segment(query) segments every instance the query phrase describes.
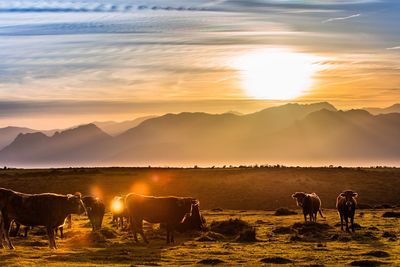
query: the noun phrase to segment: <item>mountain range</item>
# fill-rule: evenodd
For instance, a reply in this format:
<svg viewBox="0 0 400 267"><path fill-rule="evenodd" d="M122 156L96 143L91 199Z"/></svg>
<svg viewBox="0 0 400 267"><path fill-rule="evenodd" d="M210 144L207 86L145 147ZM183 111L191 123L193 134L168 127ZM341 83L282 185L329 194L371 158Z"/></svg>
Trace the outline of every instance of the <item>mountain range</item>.
<svg viewBox="0 0 400 267"><path fill-rule="evenodd" d="M327 165L331 164L358 165L370 164L375 165L399 165L400 153L400 113L393 113L374 115L365 110L352 110L344 111L338 110L331 104L323 102L305 105L291 104L269 108L250 114L238 115L231 112L222 114L192 113L167 114L163 116L143 119L140 123L124 131L106 132L99 123L93 123L58 132L51 136L39 132L35 133L28 132L19 134L14 141L0 151L0 162L5 165L22 166L99 166L122 165L171 165L175 166L199 164L209 165L261 163L279 163L303 165Z"/></svg>

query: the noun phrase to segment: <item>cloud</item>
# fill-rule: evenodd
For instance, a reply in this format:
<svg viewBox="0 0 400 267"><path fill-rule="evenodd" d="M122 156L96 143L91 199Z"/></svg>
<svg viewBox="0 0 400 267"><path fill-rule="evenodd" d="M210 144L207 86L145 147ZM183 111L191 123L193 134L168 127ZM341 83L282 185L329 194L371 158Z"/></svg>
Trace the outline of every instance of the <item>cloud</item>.
<svg viewBox="0 0 400 267"><path fill-rule="evenodd" d="M354 18L361 16L361 14L357 13L359 14L354 14L349 16L343 17L330 18L326 20L322 21L322 23L326 23L336 21L346 20Z"/></svg>
<svg viewBox="0 0 400 267"><path fill-rule="evenodd" d="M400 50L400 46L395 46L393 47L389 47L385 49L389 50Z"/></svg>

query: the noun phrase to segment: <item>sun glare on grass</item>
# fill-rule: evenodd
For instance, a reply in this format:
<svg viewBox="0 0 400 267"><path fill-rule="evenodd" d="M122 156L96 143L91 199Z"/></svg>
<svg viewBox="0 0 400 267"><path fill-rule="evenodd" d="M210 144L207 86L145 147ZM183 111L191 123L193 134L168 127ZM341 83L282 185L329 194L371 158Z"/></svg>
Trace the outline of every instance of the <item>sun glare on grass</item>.
<svg viewBox="0 0 400 267"><path fill-rule="evenodd" d="M293 99L302 95L313 85L313 77L317 71L321 70L320 57L308 54L296 52L286 49L264 49L240 56L234 60L233 65L235 69L239 70L242 86L248 96L258 99L285 100Z"/></svg>

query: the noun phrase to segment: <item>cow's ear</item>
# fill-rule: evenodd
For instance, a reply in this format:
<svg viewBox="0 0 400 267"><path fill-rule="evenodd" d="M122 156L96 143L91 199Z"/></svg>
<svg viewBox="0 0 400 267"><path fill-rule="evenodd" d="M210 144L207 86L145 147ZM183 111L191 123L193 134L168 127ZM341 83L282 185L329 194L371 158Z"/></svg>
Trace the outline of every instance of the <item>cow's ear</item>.
<svg viewBox="0 0 400 267"><path fill-rule="evenodd" d="M346 194L344 193L340 193L341 198L342 197L346 197Z"/></svg>
<svg viewBox="0 0 400 267"><path fill-rule="evenodd" d="M297 194L292 194L291 196L294 200L296 198L295 195Z"/></svg>
<svg viewBox="0 0 400 267"><path fill-rule="evenodd" d="M75 196L71 194L67 194L68 199L70 199Z"/></svg>
<svg viewBox="0 0 400 267"><path fill-rule="evenodd" d="M352 196L355 198L359 197L358 196L358 193L354 192L353 192Z"/></svg>

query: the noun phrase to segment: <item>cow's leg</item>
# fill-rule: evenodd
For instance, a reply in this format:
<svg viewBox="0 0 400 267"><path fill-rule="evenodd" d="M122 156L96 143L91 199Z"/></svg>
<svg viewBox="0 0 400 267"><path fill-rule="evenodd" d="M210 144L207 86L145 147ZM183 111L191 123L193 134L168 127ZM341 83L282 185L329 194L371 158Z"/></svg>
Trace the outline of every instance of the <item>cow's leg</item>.
<svg viewBox="0 0 400 267"><path fill-rule="evenodd" d="M60 238L63 239L64 237L63 229L64 229L62 225L59 229L60 231Z"/></svg>
<svg viewBox="0 0 400 267"><path fill-rule="evenodd" d="M14 221L15 226L15 230L14 231L10 231L12 232L11 236L13 237L17 237L19 234L21 225L18 223ZM10 224L12 225L12 223ZM10 227L12 228L12 226Z"/></svg>
<svg viewBox="0 0 400 267"><path fill-rule="evenodd" d="M304 221L307 222L307 213L304 212L303 214L304 216Z"/></svg>
<svg viewBox="0 0 400 267"><path fill-rule="evenodd" d="M317 222L317 212L315 212L314 215L314 222Z"/></svg>
<svg viewBox="0 0 400 267"><path fill-rule="evenodd" d="M344 216L346 227L346 232L349 232L348 220L348 216L346 215Z"/></svg>
<svg viewBox="0 0 400 267"><path fill-rule="evenodd" d="M145 243L149 243L149 242L145 235L143 228L140 228L139 233L144 241Z"/></svg>
<svg viewBox="0 0 400 267"><path fill-rule="evenodd" d="M149 243L149 242L146 237L143 229L143 222L141 218L140 220L138 220L135 224L137 223L137 229L139 230L139 234L140 234L145 243Z"/></svg>
<svg viewBox="0 0 400 267"><path fill-rule="evenodd" d="M4 234L3 232L4 238L9 248L10 249L14 249L14 247L9 237L9 232L11 224L11 223L10 219L9 219L7 214L3 212L4 230Z"/></svg>
<svg viewBox="0 0 400 267"><path fill-rule="evenodd" d="M354 221L354 215L350 217L352 230L353 234L355 232Z"/></svg>
<svg viewBox="0 0 400 267"><path fill-rule="evenodd" d="M343 231L343 216L340 212L339 216L340 214L341 227L341 231Z"/></svg>
<svg viewBox="0 0 400 267"><path fill-rule="evenodd" d="M174 227L170 227L170 242L173 243L174 243Z"/></svg>
<svg viewBox="0 0 400 267"><path fill-rule="evenodd" d="M28 232L30 228L31 227L27 226L24 228L24 238L27 238L28 234Z"/></svg>
<svg viewBox="0 0 400 267"><path fill-rule="evenodd" d="M55 230L57 230L52 227L48 226L46 230L47 230L48 237L49 241L49 248L52 249L56 249L55 238Z"/></svg>
<svg viewBox="0 0 400 267"><path fill-rule="evenodd" d="M166 243L169 244L170 242L170 224L167 223L166 226Z"/></svg>

